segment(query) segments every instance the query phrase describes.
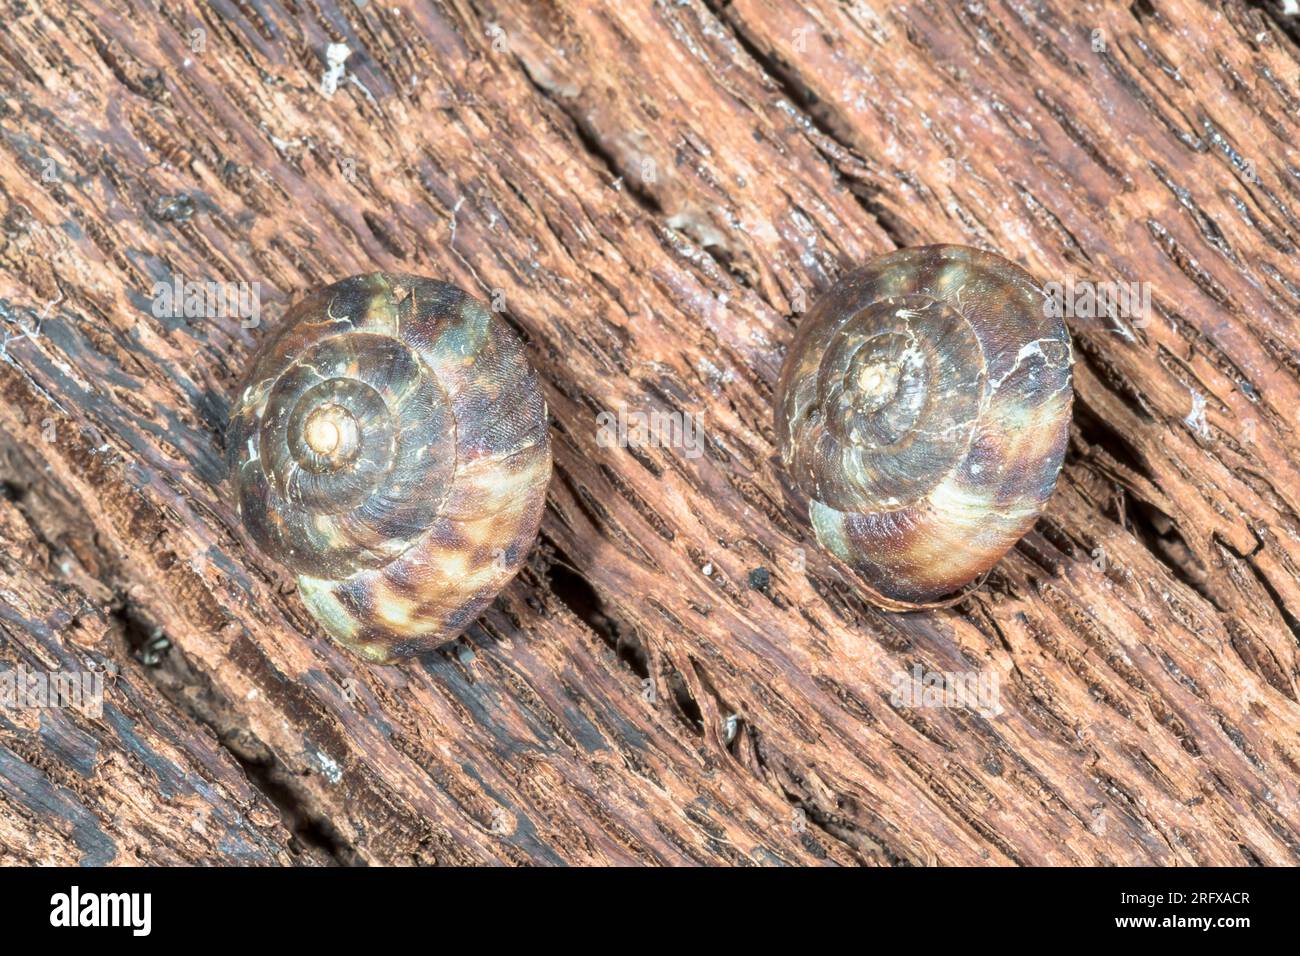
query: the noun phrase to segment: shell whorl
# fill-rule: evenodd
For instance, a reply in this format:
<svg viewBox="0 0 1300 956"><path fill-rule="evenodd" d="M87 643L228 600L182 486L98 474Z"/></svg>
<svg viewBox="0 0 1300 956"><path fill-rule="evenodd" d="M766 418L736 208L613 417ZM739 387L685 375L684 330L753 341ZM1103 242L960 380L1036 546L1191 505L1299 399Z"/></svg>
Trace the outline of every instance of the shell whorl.
<svg viewBox="0 0 1300 956"><path fill-rule="evenodd" d="M859 570L870 586L891 602L924 603L949 595L990 568L1027 531L1051 495L1065 452L1072 397L1070 339L1062 321L1044 310L1044 296L1027 273L999 256L962 246L941 245L900 250L877 259L843 279L806 314L786 359L778 385L777 430L783 468L806 504L819 543Z"/></svg>
<svg viewBox="0 0 1300 956"><path fill-rule="evenodd" d="M456 287L416 276L378 273L344 280L314 292L288 310L277 333L260 350L233 411L228 441L241 518L260 550L296 573L304 603L331 636L367 659L387 661L452 639L477 616L522 564L540 522L551 465L545 402L519 339L505 323Z"/></svg>

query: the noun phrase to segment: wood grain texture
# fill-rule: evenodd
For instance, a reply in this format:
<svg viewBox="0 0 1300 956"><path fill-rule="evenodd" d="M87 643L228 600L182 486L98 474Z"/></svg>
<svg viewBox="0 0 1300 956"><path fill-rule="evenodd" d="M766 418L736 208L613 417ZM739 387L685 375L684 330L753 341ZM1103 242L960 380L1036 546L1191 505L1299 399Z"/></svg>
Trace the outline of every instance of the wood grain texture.
<svg viewBox="0 0 1300 956"><path fill-rule="evenodd" d="M1273 12L1236 2L1034 3L555 2L186 2L9 0L0 52L0 421L9 501L0 501L0 666L118 666L104 717L0 712L0 841L5 861L869 864L1290 864L1300 861L1300 579L1300 275L1294 266L1300 234L1300 49ZM428 274L499 302L527 343L550 405L555 472L540 540L527 567L464 639L400 668L369 668L327 642L303 609L287 573L260 560L240 530L222 463L224 421L248 355L289 304L317 285L377 269ZM1076 416L1064 473L1047 513L978 594L954 609L904 616L872 610L787 505L773 467L772 388L802 310L852 265L901 245L955 241L999 251L1040 279L1151 283L1150 322L1074 319ZM154 317L151 288L175 278L261 284L262 322ZM890 687L914 668L997 673L1003 713L894 705ZM704 454L668 447L601 447L595 416L623 409L698 415ZM330 43L349 48L341 74L326 63Z"/></svg>

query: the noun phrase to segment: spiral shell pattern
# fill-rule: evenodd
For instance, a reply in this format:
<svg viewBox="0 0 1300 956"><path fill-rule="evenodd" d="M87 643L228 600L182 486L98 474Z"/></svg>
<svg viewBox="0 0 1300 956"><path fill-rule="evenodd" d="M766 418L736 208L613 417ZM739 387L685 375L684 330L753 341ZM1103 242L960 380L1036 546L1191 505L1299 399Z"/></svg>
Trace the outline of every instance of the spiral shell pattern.
<svg viewBox="0 0 1300 956"><path fill-rule="evenodd" d="M964 246L937 245L900 250L877 259L843 279L806 314L787 356L778 385L776 422L782 465L804 502L820 545L853 566L887 604L922 605L952 594L990 568L1030 528L1053 491L1066 449L1072 400L1070 338L1060 318L1049 314L1043 294L1025 271L999 256Z"/></svg>
<svg viewBox="0 0 1300 956"><path fill-rule="evenodd" d="M535 374L513 329L477 301L452 285L410 275L377 273L345 279L311 294L288 310L277 333L259 351L231 416L228 442L240 516L259 549L294 572L306 607L334 639L367 659L384 663L451 640L477 617L524 561L540 524L551 467L546 408Z"/></svg>

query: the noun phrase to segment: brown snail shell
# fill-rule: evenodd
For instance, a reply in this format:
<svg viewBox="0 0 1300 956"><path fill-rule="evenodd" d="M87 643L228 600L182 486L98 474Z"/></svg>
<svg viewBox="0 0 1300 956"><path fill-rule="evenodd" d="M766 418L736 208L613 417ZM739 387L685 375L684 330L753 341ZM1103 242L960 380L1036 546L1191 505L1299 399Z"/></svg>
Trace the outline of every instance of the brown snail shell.
<svg viewBox="0 0 1300 956"><path fill-rule="evenodd" d="M777 390L776 425L782 467L807 512L819 544L858 570L875 602L896 610L932 605L987 572L1033 524L1054 489L1067 443L1072 400L1070 339L1063 321L1045 306L1046 297L1024 270L997 255L964 246L936 245L898 250L876 259L842 279L805 315L784 363Z"/></svg>
<svg viewBox="0 0 1300 956"><path fill-rule="evenodd" d="M260 550L295 573L305 606L336 641L367 659L386 663L451 640L475 619L523 563L540 524L551 467L546 405L519 338L503 320L455 286L411 275L377 273L348 278L310 294L287 312L277 333L259 349L232 413L227 442L239 514Z"/></svg>

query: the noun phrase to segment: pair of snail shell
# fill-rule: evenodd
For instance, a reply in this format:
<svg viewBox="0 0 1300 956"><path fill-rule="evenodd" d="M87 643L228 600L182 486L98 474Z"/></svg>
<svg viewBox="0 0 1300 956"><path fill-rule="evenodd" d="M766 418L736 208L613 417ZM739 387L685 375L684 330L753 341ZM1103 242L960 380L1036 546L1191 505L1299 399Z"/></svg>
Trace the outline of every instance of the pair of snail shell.
<svg viewBox="0 0 1300 956"><path fill-rule="evenodd" d="M294 304L255 358L231 415L227 442L240 517L257 547L295 573L304 604L332 639L372 662L390 662L452 640L479 615L522 564L540 525L551 468L546 405L520 340L506 323L475 299L450 285L414 276L379 273L342 280ZM1026 272L995 255L959 246L929 246L885 255L839 282L803 319L782 371L777 392L777 429L782 465L822 545L857 570L868 597L889 609L923 606L957 590L993 565L1031 525L1050 495L1064 455L1071 401L1069 337Z"/></svg>

